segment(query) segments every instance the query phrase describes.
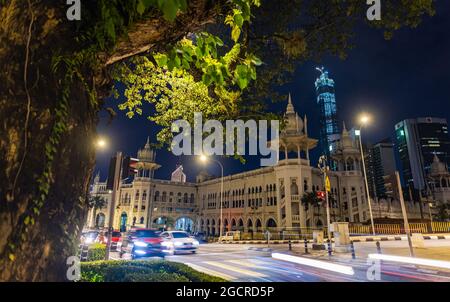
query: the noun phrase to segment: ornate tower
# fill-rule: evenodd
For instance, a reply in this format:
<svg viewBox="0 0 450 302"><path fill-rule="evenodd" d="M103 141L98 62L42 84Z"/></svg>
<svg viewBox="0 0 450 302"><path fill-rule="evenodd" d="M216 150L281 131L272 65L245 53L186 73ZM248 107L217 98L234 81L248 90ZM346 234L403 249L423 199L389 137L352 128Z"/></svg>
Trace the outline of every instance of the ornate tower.
<svg viewBox="0 0 450 302"><path fill-rule="evenodd" d="M305 227L305 215L303 206L301 204L301 197L305 191L311 190L312 186L312 170L309 159L309 150L313 148L317 145L317 140L309 138L307 132L307 122L306 115L303 121L295 111L290 94L289 94L288 102L285 115L286 127L280 134L279 142L280 152L284 152L284 159L279 161L275 169L277 188L277 198L280 202L277 203L278 220L281 227ZM291 153L296 153L296 157L288 158Z"/></svg>
<svg viewBox="0 0 450 302"><path fill-rule="evenodd" d="M448 170L448 165L441 161L435 153L431 166L429 175L429 179L430 185L434 199L440 204L445 203L450 203L450 173Z"/></svg>
<svg viewBox="0 0 450 302"><path fill-rule="evenodd" d="M150 144L149 137L144 147L144 148L139 150L137 156L139 161L136 165L137 173L136 180L151 179L153 178L155 170L161 167L160 165L156 164L155 160L156 156L156 152L151 149Z"/></svg>
<svg viewBox="0 0 450 302"><path fill-rule="evenodd" d="M352 222L362 222L368 220L367 209L368 203L366 200L364 188L364 180L362 170L362 163L358 140L347 130L344 122L342 133L339 139L335 141L332 145L330 157L333 162L335 169L332 173L340 178L340 188L338 193L342 215Z"/></svg>

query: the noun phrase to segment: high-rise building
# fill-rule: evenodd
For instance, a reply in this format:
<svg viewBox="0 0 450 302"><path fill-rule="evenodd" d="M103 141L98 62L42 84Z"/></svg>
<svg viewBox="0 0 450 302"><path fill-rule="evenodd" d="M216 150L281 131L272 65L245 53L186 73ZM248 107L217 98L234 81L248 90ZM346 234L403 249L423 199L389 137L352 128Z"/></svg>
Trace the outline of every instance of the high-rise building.
<svg viewBox="0 0 450 302"><path fill-rule="evenodd" d="M335 95L335 83L333 79L329 78L327 71L323 68L315 68L321 73L315 82L317 100L320 110L320 145L323 154L330 155L330 149L331 143L339 138L340 130L338 125L337 110Z"/></svg>
<svg viewBox="0 0 450 302"><path fill-rule="evenodd" d="M368 147L367 158L366 162L370 195L373 197L385 197L388 195L386 191L385 181L385 177L394 173L396 169L395 157L394 152L394 145L389 137L375 144Z"/></svg>
<svg viewBox="0 0 450 302"><path fill-rule="evenodd" d="M402 177L403 185L412 187L417 190L425 190L425 177L429 174L434 158L434 154L438 156L440 160L448 166L450 163L450 138L448 132L447 120L442 118L425 117L425 118L408 119L400 122L395 125L395 131L396 143L401 167L400 168Z"/></svg>

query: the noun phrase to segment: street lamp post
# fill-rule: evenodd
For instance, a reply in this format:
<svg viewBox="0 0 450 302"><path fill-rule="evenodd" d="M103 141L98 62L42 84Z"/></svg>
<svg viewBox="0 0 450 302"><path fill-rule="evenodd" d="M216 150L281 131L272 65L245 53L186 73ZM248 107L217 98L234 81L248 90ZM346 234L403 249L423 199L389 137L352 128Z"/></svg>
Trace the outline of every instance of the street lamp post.
<svg viewBox="0 0 450 302"><path fill-rule="evenodd" d="M112 237L113 227L114 229L113 219L114 221L115 204L117 192L119 188L121 175L122 163L122 153L117 151L115 165L115 170L113 184L113 188L111 196L110 208L109 211L108 232L108 236L106 244L106 252L105 259L109 261L110 250Z"/></svg>
<svg viewBox="0 0 450 302"><path fill-rule="evenodd" d="M210 159L204 155L201 155L200 160L205 163L209 160L211 160L215 162L220 165L221 171L221 182L220 201L220 219L219 236L219 240L222 236L223 234L223 193L224 181L223 183L224 177L224 169L222 163L219 161L214 159Z"/></svg>
<svg viewBox="0 0 450 302"><path fill-rule="evenodd" d="M371 204L371 200L369 192L368 182L366 170L365 165L364 154L362 144L361 133L362 127L368 123L369 121L369 117L365 115L361 117L361 125L359 131L359 141L361 158L364 176L365 184L365 188L369 209L369 211L373 235L375 235L375 230L373 216Z"/></svg>
<svg viewBox="0 0 450 302"><path fill-rule="evenodd" d="M327 234L329 242L331 242L330 223L330 210L328 193L328 189L326 184L327 182L327 171L329 170L329 166L327 164L327 159L325 155L322 155L319 159L318 168L322 171L323 175L323 180L325 192L326 213L327 219Z"/></svg>

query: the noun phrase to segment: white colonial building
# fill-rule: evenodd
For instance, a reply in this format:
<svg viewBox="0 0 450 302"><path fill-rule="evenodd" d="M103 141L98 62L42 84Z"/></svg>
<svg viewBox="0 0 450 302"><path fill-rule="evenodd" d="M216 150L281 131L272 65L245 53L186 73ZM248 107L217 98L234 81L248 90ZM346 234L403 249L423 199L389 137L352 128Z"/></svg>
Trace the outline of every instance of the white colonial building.
<svg viewBox="0 0 450 302"><path fill-rule="evenodd" d="M322 172L309 160L309 152L318 142L308 136L306 115L303 119L296 114L290 96L286 112L287 127L280 133L280 158L277 165L254 170L224 177L223 212L223 230L239 230L250 233L262 232L266 229L286 230L321 227L327 223L324 203L317 205L302 203L302 197L308 192L321 191L324 187ZM114 212L114 228L124 231L131 227L166 227L204 233L211 236L219 235L220 226L220 195L221 179L212 177L203 171L198 175L195 183L188 182L181 166L176 167L170 181L153 178L154 171L160 167L155 161L155 154L148 142L138 153L137 175L131 183L122 183L119 189ZM335 171L329 171L331 187L330 199L331 213L331 221L365 222L369 220L368 203L366 197L358 141L344 127L341 139L334 144L330 161L334 163ZM102 182L96 177L90 194L104 196L108 203L107 208L95 210L97 217L93 217L93 209L89 215L88 226L107 226L111 192L106 190L106 182Z"/></svg>

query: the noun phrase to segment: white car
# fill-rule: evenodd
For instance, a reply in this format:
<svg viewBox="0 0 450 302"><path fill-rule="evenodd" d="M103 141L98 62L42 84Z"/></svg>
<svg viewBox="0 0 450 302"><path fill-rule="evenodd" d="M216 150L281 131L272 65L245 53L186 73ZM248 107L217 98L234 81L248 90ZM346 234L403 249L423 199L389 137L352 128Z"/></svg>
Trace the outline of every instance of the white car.
<svg viewBox="0 0 450 302"><path fill-rule="evenodd" d="M197 249L199 245L199 241L191 237L187 232L181 231L167 231L160 234L163 241L161 244L163 247L163 251L167 254L173 254L185 252L186 253L196 253Z"/></svg>

